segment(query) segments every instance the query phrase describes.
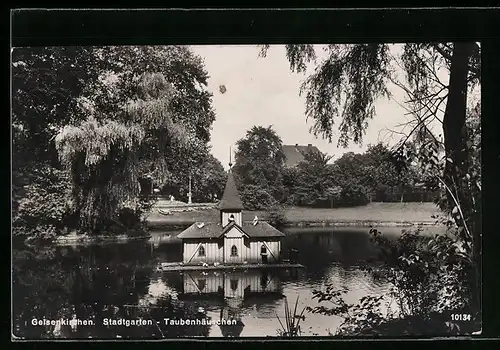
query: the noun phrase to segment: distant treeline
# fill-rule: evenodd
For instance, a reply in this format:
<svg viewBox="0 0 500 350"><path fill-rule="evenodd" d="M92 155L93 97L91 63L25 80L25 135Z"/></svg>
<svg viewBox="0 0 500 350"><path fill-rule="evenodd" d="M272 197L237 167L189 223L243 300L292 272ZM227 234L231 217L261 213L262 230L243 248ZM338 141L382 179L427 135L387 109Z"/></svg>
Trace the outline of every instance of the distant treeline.
<svg viewBox="0 0 500 350"><path fill-rule="evenodd" d="M424 172L416 158L406 158L402 163L396 152L384 144L370 145L365 153L346 153L334 161L333 156L312 150L303 154L304 160L294 167L286 167L286 157L283 151L281 140L271 127L266 128L257 126L247 132L247 136L239 141L235 165L233 169L238 183L244 204L249 209L263 209L279 205L287 205L317 207L342 207L364 205L370 202L428 202L435 201L438 195L438 188L436 180L424 176ZM419 153L415 144L408 143L405 147L415 154Z"/></svg>

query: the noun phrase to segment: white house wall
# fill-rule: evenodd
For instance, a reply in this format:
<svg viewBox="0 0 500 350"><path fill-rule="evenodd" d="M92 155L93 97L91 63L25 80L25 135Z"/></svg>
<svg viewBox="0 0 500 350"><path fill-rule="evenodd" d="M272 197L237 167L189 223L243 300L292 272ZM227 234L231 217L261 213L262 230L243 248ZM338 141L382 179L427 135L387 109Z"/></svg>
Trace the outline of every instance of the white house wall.
<svg viewBox="0 0 500 350"><path fill-rule="evenodd" d="M244 244L244 239L241 237L234 238L224 238L224 256L226 264L240 264L244 262L244 261L248 261L248 250ZM238 255L236 256L231 256L231 249L234 245L237 247ZM231 231L236 230L235 228Z"/></svg>
<svg viewBox="0 0 500 350"><path fill-rule="evenodd" d="M268 262L275 262L279 259L280 247L280 241L270 241L261 240L257 241L250 241L250 250L252 254L251 259L254 261L262 262L261 253L261 247L263 244L266 246L267 256Z"/></svg>
<svg viewBox="0 0 500 350"><path fill-rule="evenodd" d="M223 246L222 242L207 242L201 243L205 250L205 256L199 256L199 251L200 243L190 243L192 242L186 243L186 241L183 245L183 262L187 264L200 264L204 262L208 264L212 264L215 262L219 262L219 263L223 261Z"/></svg>
<svg viewBox="0 0 500 350"><path fill-rule="evenodd" d="M270 241L264 240L258 240L256 241L244 238L241 232L236 228L232 228L228 233L227 231L224 241L224 255L226 264L238 264L246 262L249 263L262 263L261 248L263 244L265 245L267 254L268 262L277 262L279 258L280 248L280 240L274 240ZM231 249L233 245L237 247L238 251L238 256L231 256Z"/></svg>
<svg viewBox="0 0 500 350"><path fill-rule="evenodd" d="M261 248L263 244L266 248L268 263L278 262L281 246L280 240L257 240L244 238L241 232L236 228L232 228L227 234L223 241L221 240L213 242L184 242L183 247L183 263L197 265L203 263L212 264L216 262L227 264L258 263L262 263ZM231 247L236 245L238 252L238 256L231 256ZM199 256L199 248L202 244L205 250L205 256Z"/></svg>

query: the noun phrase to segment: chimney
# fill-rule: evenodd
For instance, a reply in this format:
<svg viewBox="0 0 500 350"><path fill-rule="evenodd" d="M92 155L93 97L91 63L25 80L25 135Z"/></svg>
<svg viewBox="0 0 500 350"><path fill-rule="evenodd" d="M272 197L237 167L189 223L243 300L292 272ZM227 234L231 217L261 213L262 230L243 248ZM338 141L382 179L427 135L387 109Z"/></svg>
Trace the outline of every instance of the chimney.
<svg viewBox="0 0 500 350"><path fill-rule="evenodd" d="M312 144L308 144L308 148L312 148Z"/></svg>

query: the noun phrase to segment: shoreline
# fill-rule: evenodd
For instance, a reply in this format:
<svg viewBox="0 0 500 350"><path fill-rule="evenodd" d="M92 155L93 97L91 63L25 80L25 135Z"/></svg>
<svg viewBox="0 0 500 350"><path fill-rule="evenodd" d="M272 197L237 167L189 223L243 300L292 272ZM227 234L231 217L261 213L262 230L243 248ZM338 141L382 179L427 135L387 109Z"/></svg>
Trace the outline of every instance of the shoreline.
<svg viewBox="0 0 500 350"><path fill-rule="evenodd" d="M102 235L94 236L90 236L86 234L80 235L72 235L58 236L52 239L44 239L28 238L24 240L24 244L31 246L39 246L43 245L48 246L62 246L87 245L115 243L127 243L131 241L148 240L153 236L148 233L143 235L137 236L129 236L125 234L122 234L114 236L108 236Z"/></svg>
<svg viewBox="0 0 500 350"><path fill-rule="evenodd" d="M374 226L385 227L403 227L434 226L442 226L434 221L415 222L403 221L381 221L361 220L337 221L333 220L331 221L301 221L289 222L283 225L283 228L310 227L370 227ZM184 229L197 222L192 220L180 221L169 220L168 221L149 223L148 228L155 231L164 229L166 230ZM252 221L244 221L248 223Z"/></svg>
<svg viewBox="0 0 500 350"><path fill-rule="evenodd" d="M322 209L298 207L288 207L283 210L285 221L279 229L296 228L321 228L356 227L365 228L374 227L378 228L387 227L415 228L420 227L439 227L443 226L435 217L442 214L433 203L371 203L365 206L342 208ZM117 235L106 235L92 236L85 234L79 235L71 234L63 236L58 236L47 240L29 238L25 239L25 243L31 245L85 245L115 243L124 243L134 241L150 239L157 232L182 230L197 222L219 222L219 211L205 203L190 205L173 205L169 206L164 204L156 206L146 217L146 231L125 232ZM251 222L256 216L261 221L269 221L269 213L265 211L249 211L243 210L243 222Z"/></svg>
<svg viewBox="0 0 500 350"><path fill-rule="evenodd" d="M287 207L282 210L285 220L284 227L313 227L348 226L360 226L365 227L377 225L386 226L397 226L406 227L422 225L437 225L435 217L444 215L433 203L371 203L364 206L336 208L321 208ZM157 207L152 209L146 218L147 228L152 229L186 228L196 222L216 222L220 219L218 209L205 208L201 209L193 207L186 210L169 210L164 207ZM243 210L243 221L248 222L257 217L262 221L269 221L269 213L265 211L255 211Z"/></svg>

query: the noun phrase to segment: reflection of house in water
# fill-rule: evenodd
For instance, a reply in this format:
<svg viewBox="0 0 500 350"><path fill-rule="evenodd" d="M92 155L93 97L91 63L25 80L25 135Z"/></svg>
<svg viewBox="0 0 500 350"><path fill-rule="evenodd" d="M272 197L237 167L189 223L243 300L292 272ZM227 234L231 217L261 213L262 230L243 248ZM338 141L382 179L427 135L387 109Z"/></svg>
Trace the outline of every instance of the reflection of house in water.
<svg viewBox="0 0 500 350"><path fill-rule="evenodd" d="M215 271L207 272L201 271L185 272L183 275L183 293L179 294L179 298L195 300L208 299L214 298L220 300L220 326L221 332L224 337L238 337L241 333L244 327L241 317L241 311L246 301L256 298L282 298L280 277L272 271L249 270L249 271L237 271L223 273ZM235 324L227 323L234 320Z"/></svg>
<svg viewBox="0 0 500 350"><path fill-rule="evenodd" d="M224 272L216 271L211 271L207 272L201 271L184 272L183 277L183 295L188 296L219 295L225 298L239 298L243 299L251 296L257 293L280 293L280 289L281 285L277 275L270 271L250 270L248 271Z"/></svg>

